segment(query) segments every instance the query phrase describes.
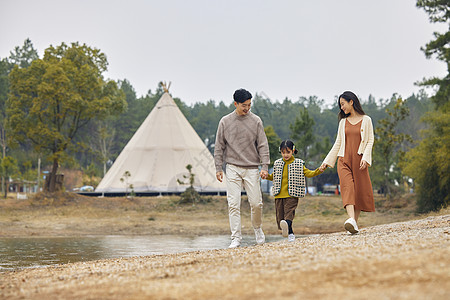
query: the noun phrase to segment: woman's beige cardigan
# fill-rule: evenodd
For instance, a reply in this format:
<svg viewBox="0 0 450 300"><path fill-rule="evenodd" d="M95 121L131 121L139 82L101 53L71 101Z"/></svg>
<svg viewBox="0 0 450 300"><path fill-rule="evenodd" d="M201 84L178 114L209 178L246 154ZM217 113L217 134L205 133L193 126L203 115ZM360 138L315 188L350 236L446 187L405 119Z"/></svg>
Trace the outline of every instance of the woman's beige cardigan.
<svg viewBox="0 0 450 300"><path fill-rule="evenodd" d="M360 156L362 153L362 160L365 160L371 167L372 163L372 150L374 141L374 137L372 121L370 117L364 114L362 121L361 128L361 142L357 152ZM323 162L324 163L331 167L334 167L337 157L339 156L343 157L345 152L345 130L346 118L342 118L339 124L337 135L335 143Z"/></svg>

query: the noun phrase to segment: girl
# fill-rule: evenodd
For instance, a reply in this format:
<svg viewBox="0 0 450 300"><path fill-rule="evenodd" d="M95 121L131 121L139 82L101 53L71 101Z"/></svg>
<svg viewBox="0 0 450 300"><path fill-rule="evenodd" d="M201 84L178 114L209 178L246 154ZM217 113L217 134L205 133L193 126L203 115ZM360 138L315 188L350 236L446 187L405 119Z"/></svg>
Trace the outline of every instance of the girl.
<svg viewBox="0 0 450 300"><path fill-rule="evenodd" d="M274 162L273 173L264 178L273 181L273 194L275 197L276 219L279 230L282 230L283 237L288 237L288 241L291 242L295 240L295 236L292 227L292 223L298 203L298 197L305 197L305 177L313 177L322 173L323 171L316 169L315 171L311 171L304 166L304 160L294 158L293 154L297 154L297 151L293 142L289 140L285 140L280 145L279 150L283 157Z"/></svg>
<svg viewBox="0 0 450 300"><path fill-rule="evenodd" d="M338 97L338 103L340 110L338 115L339 125L336 140L332 148L326 157L319 169L323 171L327 166L334 167L337 157L339 157L337 165L342 197L343 205L346 210L349 217L344 224L344 228L352 234L357 234L359 231L357 224L358 219L361 211L371 212L375 212L373 193L371 182L369 175L368 168L372 163L371 153L374 141L373 127L371 118L364 113L359 100L355 94L348 90Z"/></svg>

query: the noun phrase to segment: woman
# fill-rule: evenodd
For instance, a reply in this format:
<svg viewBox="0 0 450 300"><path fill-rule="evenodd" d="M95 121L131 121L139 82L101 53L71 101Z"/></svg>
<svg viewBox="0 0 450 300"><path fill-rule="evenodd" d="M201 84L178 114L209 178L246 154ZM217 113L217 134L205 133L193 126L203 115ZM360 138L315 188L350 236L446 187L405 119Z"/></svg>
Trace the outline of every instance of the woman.
<svg viewBox="0 0 450 300"><path fill-rule="evenodd" d="M339 119L339 125L336 140L332 148L326 157L319 169L322 171L328 167L333 167L338 157L337 169L340 182L340 186L343 203L349 217L344 224L344 228L352 234L357 234L359 231L357 224L358 219L361 211L371 212L375 211L372 187L369 175L368 168L372 163L372 149L374 140L373 127L371 118L364 113L359 100L353 92L345 91L338 99L340 110L338 117Z"/></svg>

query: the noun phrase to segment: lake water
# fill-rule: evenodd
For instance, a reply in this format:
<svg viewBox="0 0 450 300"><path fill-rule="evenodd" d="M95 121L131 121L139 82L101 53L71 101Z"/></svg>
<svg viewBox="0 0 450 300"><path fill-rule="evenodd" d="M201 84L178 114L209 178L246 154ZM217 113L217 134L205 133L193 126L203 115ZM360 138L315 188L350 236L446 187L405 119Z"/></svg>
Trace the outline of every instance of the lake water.
<svg viewBox="0 0 450 300"><path fill-rule="evenodd" d="M33 268L74 262L137 256L143 256L157 254L168 254L201 250L224 249L228 247L230 242L230 236L198 236L194 237L168 235L164 236L127 236L61 237L46 238L42 237L24 238L0 238L0 272L25 268ZM244 236L241 246L255 245L255 236ZM272 242L285 239L279 235L266 235L266 242Z"/></svg>

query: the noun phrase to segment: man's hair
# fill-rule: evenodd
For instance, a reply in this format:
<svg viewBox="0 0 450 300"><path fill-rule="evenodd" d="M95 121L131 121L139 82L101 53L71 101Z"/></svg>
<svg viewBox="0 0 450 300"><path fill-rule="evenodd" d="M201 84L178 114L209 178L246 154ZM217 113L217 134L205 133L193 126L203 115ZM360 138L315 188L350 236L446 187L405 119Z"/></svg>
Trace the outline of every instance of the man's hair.
<svg viewBox="0 0 450 300"><path fill-rule="evenodd" d="M233 98L235 102L242 103L252 98L252 94L248 91L244 89L241 88L241 89L236 90L233 95Z"/></svg>

